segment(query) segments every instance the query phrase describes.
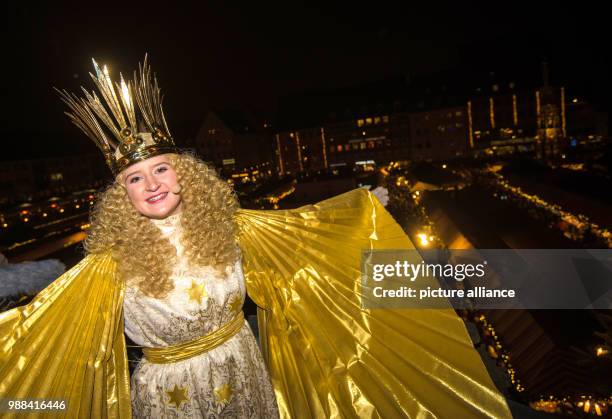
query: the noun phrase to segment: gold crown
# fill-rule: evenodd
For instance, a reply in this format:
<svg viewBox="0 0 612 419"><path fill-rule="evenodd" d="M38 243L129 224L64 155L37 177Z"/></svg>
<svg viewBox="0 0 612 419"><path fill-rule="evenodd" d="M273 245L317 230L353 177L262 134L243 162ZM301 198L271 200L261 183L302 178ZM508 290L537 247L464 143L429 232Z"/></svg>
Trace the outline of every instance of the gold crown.
<svg viewBox="0 0 612 419"><path fill-rule="evenodd" d="M79 97L72 93L56 89L72 112L65 112L74 124L82 130L103 152L107 164L115 175L130 165L156 155L178 152L167 125L162 108L162 96L155 77L151 73L146 54L143 62L134 73L134 80L126 82L120 73L120 83L113 82L105 65L101 70L96 61L92 59L96 75L89 73L101 96L101 100L94 91L90 92L81 87L85 97Z"/></svg>

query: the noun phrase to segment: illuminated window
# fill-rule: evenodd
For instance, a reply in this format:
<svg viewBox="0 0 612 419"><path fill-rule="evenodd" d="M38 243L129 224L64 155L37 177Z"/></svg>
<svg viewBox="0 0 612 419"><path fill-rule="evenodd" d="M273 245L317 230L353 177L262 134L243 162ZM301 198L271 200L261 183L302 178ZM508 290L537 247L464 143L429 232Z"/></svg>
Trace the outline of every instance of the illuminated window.
<svg viewBox="0 0 612 419"><path fill-rule="evenodd" d="M499 86L496 84L495 83L492 87L492 89L495 93L496 92L499 90Z"/></svg>
<svg viewBox="0 0 612 419"><path fill-rule="evenodd" d="M460 116L458 117L462 116L462 111L456 111L455 114L455 116Z"/></svg>
<svg viewBox="0 0 612 419"><path fill-rule="evenodd" d="M365 120L367 125L371 125L373 121L372 122L372 118L366 118Z"/></svg>
<svg viewBox="0 0 612 419"><path fill-rule="evenodd" d="M346 150L344 151L349 151L350 149L350 144L345 144L344 149Z"/></svg>
<svg viewBox="0 0 612 419"><path fill-rule="evenodd" d="M373 149L375 146L375 145L374 141L368 141L367 146L369 149Z"/></svg>
<svg viewBox="0 0 612 419"><path fill-rule="evenodd" d="M353 150L358 150L359 148L359 143L353 143L352 146Z"/></svg>
<svg viewBox="0 0 612 419"><path fill-rule="evenodd" d="M357 119L357 123L358 127L362 127L364 125L364 121L363 119L359 119L358 121Z"/></svg>
<svg viewBox="0 0 612 419"><path fill-rule="evenodd" d="M335 152L335 147L334 146L330 146L330 152L333 153Z"/></svg>
<svg viewBox="0 0 612 419"><path fill-rule="evenodd" d="M377 117L374 118L374 124L380 124L381 122L381 118L377 116Z"/></svg>
<svg viewBox="0 0 612 419"><path fill-rule="evenodd" d="M338 152L342 152L343 150L343 146L341 145L337 145L337 150Z"/></svg>
<svg viewBox="0 0 612 419"><path fill-rule="evenodd" d="M364 150L365 148L366 150L366 144L365 142L361 142L360 145L360 149Z"/></svg>
<svg viewBox="0 0 612 419"><path fill-rule="evenodd" d="M382 119L383 123L388 123L389 121L389 117L387 116L383 116Z"/></svg>

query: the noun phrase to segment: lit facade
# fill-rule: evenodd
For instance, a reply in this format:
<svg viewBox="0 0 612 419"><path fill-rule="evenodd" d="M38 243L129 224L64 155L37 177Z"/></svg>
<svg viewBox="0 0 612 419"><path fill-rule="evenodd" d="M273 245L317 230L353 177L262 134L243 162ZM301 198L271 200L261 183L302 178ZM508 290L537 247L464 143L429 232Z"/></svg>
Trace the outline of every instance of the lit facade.
<svg viewBox="0 0 612 419"><path fill-rule="evenodd" d="M326 142L326 133L325 128L321 126L311 128L279 132L277 135L277 140L275 153L278 160L277 166L280 174L295 174L304 171L315 171L326 169L328 164L326 151L324 149Z"/></svg>
<svg viewBox="0 0 612 419"><path fill-rule="evenodd" d="M337 165L341 164L352 165L359 161L372 160L377 164L395 160L405 159L409 158L409 130L408 121L403 114L373 114L346 121L329 123L325 125L325 130L328 141L327 145L328 159L331 165Z"/></svg>
<svg viewBox="0 0 612 419"><path fill-rule="evenodd" d="M430 111L414 112L398 112L387 114L374 114L344 121L335 121L311 128L279 132L276 137L276 152L277 164L282 174L315 171L337 166L354 166L357 162L372 161L377 164L384 164L396 160L418 160L439 161L465 156L468 151L468 134L467 111L463 106Z"/></svg>
<svg viewBox="0 0 612 419"><path fill-rule="evenodd" d="M472 136L474 149L481 149L491 147L497 141L501 141L524 138L535 138L538 130L538 102L535 90L524 90L518 91L511 87L500 93L498 88L488 94L470 98L468 102L468 119L471 119L471 129L467 136Z"/></svg>

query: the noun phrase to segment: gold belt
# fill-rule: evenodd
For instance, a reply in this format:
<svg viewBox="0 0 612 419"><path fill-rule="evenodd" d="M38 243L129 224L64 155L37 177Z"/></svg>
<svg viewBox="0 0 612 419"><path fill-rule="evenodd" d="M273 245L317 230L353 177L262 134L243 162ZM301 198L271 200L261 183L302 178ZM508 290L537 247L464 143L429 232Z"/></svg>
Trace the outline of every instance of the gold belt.
<svg viewBox="0 0 612 419"><path fill-rule="evenodd" d="M236 317L213 332L191 341L177 345L157 348L143 347L143 351L144 355L149 362L156 363L171 363L187 359L201 354L219 346L238 333L244 323L244 316L242 310Z"/></svg>

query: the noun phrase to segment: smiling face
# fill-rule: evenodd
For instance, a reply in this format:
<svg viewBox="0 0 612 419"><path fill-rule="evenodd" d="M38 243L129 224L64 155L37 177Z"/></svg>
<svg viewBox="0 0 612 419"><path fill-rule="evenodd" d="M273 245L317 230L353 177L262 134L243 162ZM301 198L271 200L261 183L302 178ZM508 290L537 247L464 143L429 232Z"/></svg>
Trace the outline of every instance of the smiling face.
<svg viewBox="0 0 612 419"><path fill-rule="evenodd" d="M159 155L134 164L125 169L119 176L126 188L130 200L137 211L148 218L161 219L180 213L181 209L181 195L171 192L178 189L178 177L172 165L168 155Z"/></svg>

